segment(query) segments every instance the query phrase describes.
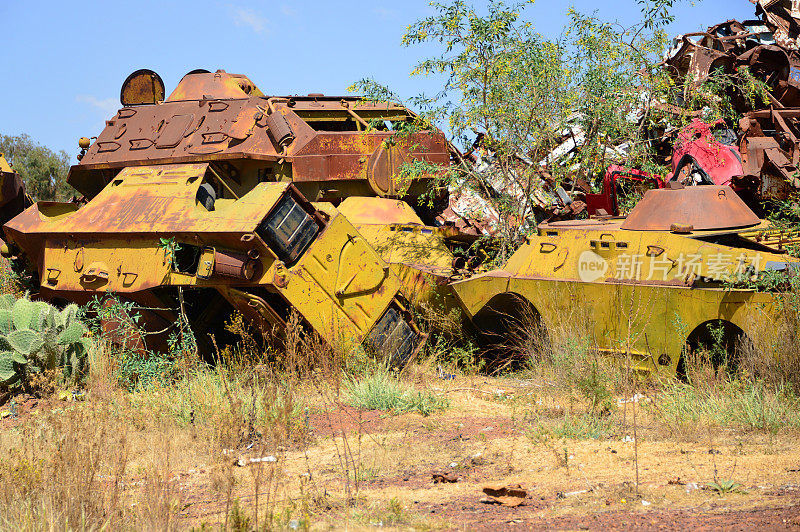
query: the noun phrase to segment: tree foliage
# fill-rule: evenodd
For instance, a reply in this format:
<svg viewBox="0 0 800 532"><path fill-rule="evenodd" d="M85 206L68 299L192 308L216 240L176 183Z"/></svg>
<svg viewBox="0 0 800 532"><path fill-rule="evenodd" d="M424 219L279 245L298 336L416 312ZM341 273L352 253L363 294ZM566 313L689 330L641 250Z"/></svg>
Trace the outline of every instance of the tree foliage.
<svg viewBox="0 0 800 532"><path fill-rule="evenodd" d="M36 200L66 200L74 193L74 189L65 182L70 166L70 157L64 150L56 152L35 142L30 136L24 134L16 136L0 135L0 150L24 181L28 193Z"/></svg>
<svg viewBox="0 0 800 532"><path fill-rule="evenodd" d="M418 95L407 103L420 110L420 128L434 122L447 131L454 145L464 153L475 149L480 161L460 159L445 172L418 166L414 171L443 176L437 186L471 189L491 205L500 218L499 234L502 244L498 260L504 260L537 221L533 198L540 184L540 162L557 181L596 178L612 159L652 170L662 161L657 161L642 129L652 102L664 96L669 87L668 77L657 67L667 41L662 27L670 21L669 9L674 0L641 0L642 21L627 28L569 9L569 24L558 38L548 39L536 32L523 15L528 2L507 5L499 0L490 0L481 12L462 0L452 0L446 3L432 3L435 14L408 26L402 45L433 45L439 52L419 63L411 74L443 78L442 88L433 95ZM392 98L391 90L368 78L353 85L370 99ZM577 155L552 155L555 146L580 130L582 148Z"/></svg>

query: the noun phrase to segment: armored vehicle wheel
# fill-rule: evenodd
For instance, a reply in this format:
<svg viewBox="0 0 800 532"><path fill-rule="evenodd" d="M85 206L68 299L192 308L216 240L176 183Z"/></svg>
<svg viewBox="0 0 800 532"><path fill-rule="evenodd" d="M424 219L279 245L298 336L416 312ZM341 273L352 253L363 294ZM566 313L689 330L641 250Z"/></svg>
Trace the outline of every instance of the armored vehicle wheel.
<svg viewBox="0 0 800 532"><path fill-rule="evenodd" d="M740 327L730 322L723 320L709 320L696 327L688 337L678 362L677 375L682 380L688 380L687 368L701 364L708 364L715 370L722 370L732 373L737 370L743 353L749 349L753 349L753 343Z"/></svg>
<svg viewBox="0 0 800 532"><path fill-rule="evenodd" d="M212 212L215 208L215 202L217 198L216 193L213 187L208 183L202 183L197 192L197 201L207 210Z"/></svg>

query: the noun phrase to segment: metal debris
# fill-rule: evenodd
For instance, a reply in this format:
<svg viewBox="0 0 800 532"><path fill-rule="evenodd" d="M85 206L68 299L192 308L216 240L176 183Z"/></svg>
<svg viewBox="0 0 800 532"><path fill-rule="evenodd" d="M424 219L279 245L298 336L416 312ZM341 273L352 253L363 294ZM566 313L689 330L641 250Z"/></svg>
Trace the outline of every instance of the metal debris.
<svg viewBox="0 0 800 532"><path fill-rule="evenodd" d="M488 484L483 486L482 491L487 496L479 500L482 502L492 504L500 504L504 506L513 507L520 506L524 501L527 496L527 491L518 484L514 485L496 484Z"/></svg>
<svg viewBox="0 0 800 532"><path fill-rule="evenodd" d="M705 31L678 36L662 64L676 83L685 85L686 96L717 69L731 75L746 67L752 75L765 83L769 90L767 108L752 110L738 94L731 94L731 102L742 117L735 126L736 130L727 129L721 121L711 124L696 119L678 135L672 156L673 170L672 179L687 183L694 180L696 184L726 184L732 186L756 211L761 200L784 200L793 189L800 189L800 181L796 176L800 159L798 118L800 114L800 58L797 39L800 32L800 4L790 0L759 0L756 5L757 20L740 21L730 20L710 27Z"/></svg>
<svg viewBox="0 0 800 532"><path fill-rule="evenodd" d="M432 474L432 479L434 484L443 483L456 483L458 480L458 476L453 472L436 472Z"/></svg>
<svg viewBox="0 0 800 532"><path fill-rule="evenodd" d="M248 465L260 463L273 463L277 462L277 457L270 455L269 456L249 458L242 457L236 460L235 464L240 467L244 467Z"/></svg>

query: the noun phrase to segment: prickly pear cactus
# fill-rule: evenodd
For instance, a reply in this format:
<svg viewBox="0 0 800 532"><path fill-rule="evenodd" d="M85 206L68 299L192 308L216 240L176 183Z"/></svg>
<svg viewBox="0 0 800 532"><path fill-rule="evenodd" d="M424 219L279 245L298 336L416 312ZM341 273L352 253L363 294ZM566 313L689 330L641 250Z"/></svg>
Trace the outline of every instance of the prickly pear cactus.
<svg viewBox="0 0 800 532"><path fill-rule="evenodd" d="M87 330L83 323L77 318L78 307L74 304L60 310L44 302L32 302L26 298L16 299L12 296L2 295L0 299L0 387L12 387L23 383L27 374L63 366L65 378L78 378L87 370L87 357L91 342L85 335Z"/></svg>

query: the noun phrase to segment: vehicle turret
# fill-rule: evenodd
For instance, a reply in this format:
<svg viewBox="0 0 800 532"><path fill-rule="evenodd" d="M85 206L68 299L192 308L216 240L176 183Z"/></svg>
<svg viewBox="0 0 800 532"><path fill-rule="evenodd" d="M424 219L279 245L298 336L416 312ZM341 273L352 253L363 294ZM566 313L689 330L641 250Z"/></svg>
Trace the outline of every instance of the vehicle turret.
<svg viewBox="0 0 800 532"><path fill-rule="evenodd" d="M349 196L405 197L410 204L428 189L433 176L423 177L407 182L401 177L401 166L416 159L441 164L449 163L448 145L441 131L434 130L400 134L415 116L406 107L391 103L366 101L359 97L312 94L305 96L266 96L245 76L224 72L191 71L165 100L162 80L153 71L141 70L128 77L121 91L122 108L106 122L105 128L80 156L80 163L71 168L67 181L90 200L127 166L208 162L225 181L227 186L213 185L218 195L243 194L261 182L291 182L311 201L338 202ZM434 213L423 211L432 221Z"/></svg>

